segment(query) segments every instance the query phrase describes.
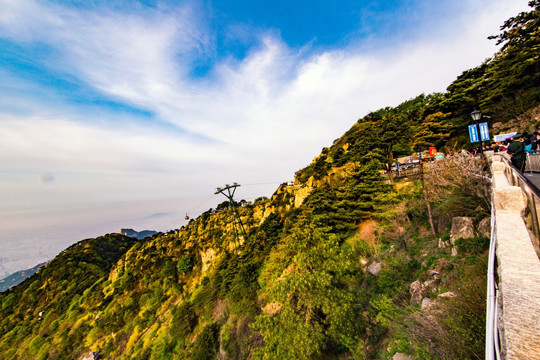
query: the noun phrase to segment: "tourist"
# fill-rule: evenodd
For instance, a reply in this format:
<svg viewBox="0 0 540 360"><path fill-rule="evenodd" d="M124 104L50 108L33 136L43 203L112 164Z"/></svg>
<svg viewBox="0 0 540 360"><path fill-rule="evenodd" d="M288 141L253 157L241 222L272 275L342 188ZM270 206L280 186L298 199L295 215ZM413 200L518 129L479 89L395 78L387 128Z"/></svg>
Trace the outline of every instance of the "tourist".
<svg viewBox="0 0 540 360"><path fill-rule="evenodd" d="M540 139L540 138L538 135L538 131L534 131L530 138L531 149L534 153L537 151L538 147L538 142Z"/></svg>
<svg viewBox="0 0 540 360"><path fill-rule="evenodd" d="M511 161L514 166L519 172L523 173L525 166L526 158L525 147L523 141L523 137L521 133L518 133L512 137L512 143L508 147L507 152L511 157Z"/></svg>

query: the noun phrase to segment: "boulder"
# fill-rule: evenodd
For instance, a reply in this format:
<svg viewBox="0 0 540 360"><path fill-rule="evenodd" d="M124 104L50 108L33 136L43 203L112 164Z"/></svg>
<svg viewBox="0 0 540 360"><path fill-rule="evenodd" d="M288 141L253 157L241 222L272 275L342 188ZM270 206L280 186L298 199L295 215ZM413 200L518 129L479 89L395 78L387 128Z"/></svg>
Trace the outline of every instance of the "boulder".
<svg viewBox="0 0 540 360"><path fill-rule="evenodd" d="M425 281L423 285L426 288L427 292L433 291L437 289L437 286L440 281L440 280L436 278L434 279Z"/></svg>
<svg viewBox="0 0 540 360"><path fill-rule="evenodd" d="M392 360L413 360L413 358L409 355L408 355L401 353L396 353L392 358Z"/></svg>
<svg viewBox="0 0 540 360"><path fill-rule="evenodd" d="M439 282L439 279L432 279L422 283L419 279L415 281L409 285L409 291L411 294L411 301L410 299L411 304L417 304L421 303L422 299L426 297L431 291L435 291Z"/></svg>
<svg viewBox="0 0 540 360"><path fill-rule="evenodd" d="M439 294L438 297L445 298L452 298L456 297L456 294L453 292L444 292L446 293Z"/></svg>
<svg viewBox="0 0 540 360"><path fill-rule="evenodd" d="M467 239L475 237L475 233L474 220L472 217L453 217L452 221L451 233L450 238L453 245L456 239L462 238Z"/></svg>
<svg viewBox="0 0 540 360"><path fill-rule="evenodd" d="M422 301L421 306L421 310L424 311L428 310L430 306L431 302L432 301L428 298L423 298Z"/></svg>
<svg viewBox="0 0 540 360"><path fill-rule="evenodd" d="M447 231L449 231L448 230L450 226L450 219L447 217L444 216L440 218L436 224L437 232L441 233Z"/></svg>
<svg viewBox="0 0 540 360"><path fill-rule="evenodd" d="M486 217L479 222L478 227L478 234L484 237L488 237L488 239L491 235L491 219L490 217Z"/></svg>
<svg viewBox="0 0 540 360"><path fill-rule="evenodd" d="M438 241L438 248L445 248L447 247L447 243L446 242L441 239L443 238L439 238Z"/></svg>
<svg viewBox="0 0 540 360"><path fill-rule="evenodd" d="M409 287L409 291L411 294L411 301L410 299L411 304L416 304L420 303L420 302L424 296L425 289L423 285L420 281L421 280L417 280L412 283L411 283Z"/></svg>
<svg viewBox="0 0 540 360"><path fill-rule="evenodd" d="M101 354L100 351L96 351L98 352L91 352L86 355L85 356L80 359L82 360L97 360L101 358Z"/></svg>
<svg viewBox="0 0 540 360"><path fill-rule="evenodd" d="M381 263L377 263L375 262L368 266L367 271L373 275L376 276L380 273L381 269L382 268Z"/></svg>

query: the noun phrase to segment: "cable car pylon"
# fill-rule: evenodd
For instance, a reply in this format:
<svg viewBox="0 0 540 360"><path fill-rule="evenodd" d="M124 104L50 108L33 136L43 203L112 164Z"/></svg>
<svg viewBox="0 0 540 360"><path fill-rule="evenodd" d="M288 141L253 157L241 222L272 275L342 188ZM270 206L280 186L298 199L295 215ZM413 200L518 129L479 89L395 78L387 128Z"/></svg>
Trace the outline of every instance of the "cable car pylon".
<svg viewBox="0 0 540 360"><path fill-rule="evenodd" d="M242 186L236 182L232 185L226 184L225 187L221 188L218 187L215 194L223 194L229 201L231 210L233 213L233 227L235 234L235 238L237 243L236 246L238 249L238 243L240 243L239 234L240 234L244 237L244 241L247 240L247 235L242 222L239 214L237 210L236 205L233 199L233 197L237 187Z"/></svg>

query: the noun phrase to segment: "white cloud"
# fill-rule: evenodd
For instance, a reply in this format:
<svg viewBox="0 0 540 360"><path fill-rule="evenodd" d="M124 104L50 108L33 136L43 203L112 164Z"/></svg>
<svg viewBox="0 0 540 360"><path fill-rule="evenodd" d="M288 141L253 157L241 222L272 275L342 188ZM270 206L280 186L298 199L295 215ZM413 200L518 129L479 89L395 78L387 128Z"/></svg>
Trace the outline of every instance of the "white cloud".
<svg viewBox="0 0 540 360"><path fill-rule="evenodd" d="M240 62L215 64L215 81L195 80L188 76L191 64L198 54L209 52L211 37L188 7L169 13L159 10L146 14L85 11L81 13L59 7L53 9L39 8L44 20L33 19L36 37L59 49L59 66L113 98L140 106L153 112L163 121L170 122L192 133L230 143L237 142L240 137L243 144L270 142L282 147L288 136L281 131L286 127L318 141L325 139L327 127L336 127L342 131L357 117L380 106L394 105L421 92L441 91L460 71L475 65L489 55L485 31L489 22L490 34L507 15L498 16L496 22L492 20L503 5L494 3L469 25L461 20L451 22L456 29L444 39L434 39L424 36L421 43L411 43L377 53L363 54L353 47L302 58L301 52L290 49L271 33L263 34L260 46ZM487 3L473 1L468 4L471 9ZM25 1L27 8L37 7L31 1ZM265 128L264 137L257 140L261 128Z"/></svg>
<svg viewBox="0 0 540 360"><path fill-rule="evenodd" d="M12 213L10 219L0 217L0 228L19 211L26 216L19 218L21 227L42 216L41 224L55 222L60 228L71 222L85 223L84 215L62 218L58 213L73 211L72 204L109 204L111 212L93 213L91 224L110 221L115 212L127 209L120 200L178 198L177 208L184 212L212 194L213 187L234 181L245 183L290 180L295 171L308 164L319 151L345 132L360 117L381 107L396 105L423 92L441 91L464 70L477 65L495 51L494 44L486 39L505 19L526 8L526 0L517 2L477 0L464 1L468 13L456 18L445 18L435 38L428 32L387 49L353 45L336 50L321 51L290 48L272 31L260 34L260 43L241 60L227 59L214 65L208 77L197 79L188 75L199 56L212 56L214 51L213 36L191 7L153 10L147 13L82 10L28 0L0 0L0 36L23 44L46 43L53 55L42 60L49 70L75 77L106 97L142 108L154 114L150 119L132 121L129 114L115 115L106 111L94 112L90 106L81 107L63 102L61 94L47 93L45 85L33 85L29 79L15 85L13 74L0 90L3 94L0 118L0 162L5 172L0 172L0 214ZM135 219L152 208L147 203L129 215ZM44 174L52 174L54 181L46 185L38 180ZM260 190L260 195L268 195L277 185L269 185ZM44 215L52 206L56 209L53 218ZM68 236L79 239L73 228ZM257 190L246 189L246 194L254 194ZM159 210L160 199L153 204Z"/></svg>
<svg viewBox="0 0 540 360"><path fill-rule="evenodd" d="M189 164L212 161L212 145L201 146L188 139L177 136L172 136L165 132L146 127L138 126L125 127L115 126L103 128L68 120L32 117L23 119L19 118L8 120L9 115L3 115L3 120L0 124L0 157L4 165L9 169L42 168L58 171L68 171L120 172L127 171L135 172L146 171L167 171L178 162L182 164ZM180 155L190 153L188 157Z"/></svg>

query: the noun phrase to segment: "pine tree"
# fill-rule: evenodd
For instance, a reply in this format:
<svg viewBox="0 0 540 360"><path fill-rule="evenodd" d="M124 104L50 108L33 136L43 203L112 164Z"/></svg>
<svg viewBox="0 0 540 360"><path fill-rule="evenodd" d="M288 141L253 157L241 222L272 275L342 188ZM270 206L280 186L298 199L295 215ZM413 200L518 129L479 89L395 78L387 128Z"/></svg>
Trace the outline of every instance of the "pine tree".
<svg viewBox="0 0 540 360"><path fill-rule="evenodd" d="M538 102L540 82L540 1L534 0L528 3L533 9L528 12L522 12L516 16L509 19L501 27L501 34L489 37L497 40L497 44L503 44L501 51L494 57L486 74L489 80L487 96L480 105L484 108L499 102L498 110L502 111L511 104L514 111L506 116L512 116L523 112L528 108Z"/></svg>
<svg viewBox="0 0 540 360"><path fill-rule="evenodd" d="M444 122L445 118L451 115L450 113L445 114L438 112L434 114L428 115L422 123L417 126L413 140L413 149L418 152L426 150L429 146L433 146L440 141L447 139L450 135L449 130L452 127ZM425 194L424 171L422 159L420 159L420 178L424 200L427 208L430 225L434 238L436 237L436 233L431 205Z"/></svg>

